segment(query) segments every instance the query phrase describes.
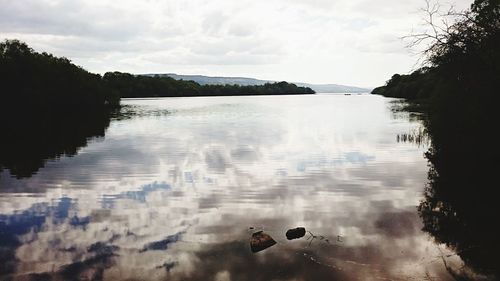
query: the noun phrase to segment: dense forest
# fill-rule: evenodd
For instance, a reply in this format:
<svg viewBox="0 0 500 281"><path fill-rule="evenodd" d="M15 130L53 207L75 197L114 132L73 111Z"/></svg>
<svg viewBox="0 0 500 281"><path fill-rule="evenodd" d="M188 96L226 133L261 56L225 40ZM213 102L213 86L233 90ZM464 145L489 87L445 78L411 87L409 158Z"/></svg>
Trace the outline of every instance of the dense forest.
<svg viewBox="0 0 500 281"><path fill-rule="evenodd" d="M439 243L443 243L454 250L468 266L462 268L460 272L447 268L455 280L498 280L500 276L500 267L497 256L500 251L499 232L496 226L497 215L500 211L496 191L500 152L497 139L493 135L497 130L500 119L497 110L500 93L500 0L476 0L468 10L458 13L446 13L445 17L451 16L456 19L455 23L443 29L436 28L436 33L415 35L416 42L429 38L432 42L425 51L426 66L419 69L408 75L395 74L384 86L374 89L372 93L392 97L405 98L412 108L419 108L424 111L423 130L431 141L430 149L425 154L430 167L424 198L418 209L424 225L423 230L431 234ZM436 10L430 9L428 14L431 18L438 15Z"/></svg>
<svg viewBox="0 0 500 281"><path fill-rule="evenodd" d="M247 95L267 95L290 94L314 94L314 91L309 88L303 87L299 87L294 84L285 82L273 83L268 83L264 85L245 86L233 85L201 85L193 81L177 80L167 76L146 76L117 72L107 72L103 78L107 85L119 93L121 97L126 98L149 97L170 97L203 96L224 96Z"/></svg>
<svg viewBox="0 0 500 281"><path fill-rule="evenodd" d="M116 92L112 91L103 81L100 75L91 73L73 64L67 58L59 58L49 54L36 52L26 44L16 40L6 40L0 44L0 79L2 86L1 98L2 100L0 111L8 111L20 109L43 111L63 111L67 109L71 111L84 111L115 107L119 105L119 98Z"/></svg>

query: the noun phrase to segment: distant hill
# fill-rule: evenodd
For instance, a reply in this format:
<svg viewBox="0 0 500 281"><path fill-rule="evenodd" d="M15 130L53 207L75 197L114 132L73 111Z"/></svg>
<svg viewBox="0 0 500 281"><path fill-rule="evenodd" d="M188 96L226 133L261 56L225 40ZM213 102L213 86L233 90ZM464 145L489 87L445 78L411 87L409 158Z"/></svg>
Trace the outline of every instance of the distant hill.
<svg viewBox="0 0 500 281"><path fill-rule="evenodd" d="M215 77L199 75L180 75L172 73L165 74L145 74L148 76L153 76L157 75L162 76L168 76L173 78L177 80L189 80L194 81L202 85L222 85L229 84L231 85L235 84L243 86L247 86L262 85L266 83L273 83L278 81L265 80L261 80L252 78L238 77ZM296 82L292 82L296 85L302 87L308 87L312 89L318 93L369 93L371 89L349 86L333 84L312 84Z"/></svg>
<svg viewBox="0 0 500 281"><path fill-rule="evenodd" d="M297 82L296 85L302 87L308 87L312 89L316 92L319 93L367 93L371 92L371 89L343 85L333 84L313 84L303 83Z"/></svg>

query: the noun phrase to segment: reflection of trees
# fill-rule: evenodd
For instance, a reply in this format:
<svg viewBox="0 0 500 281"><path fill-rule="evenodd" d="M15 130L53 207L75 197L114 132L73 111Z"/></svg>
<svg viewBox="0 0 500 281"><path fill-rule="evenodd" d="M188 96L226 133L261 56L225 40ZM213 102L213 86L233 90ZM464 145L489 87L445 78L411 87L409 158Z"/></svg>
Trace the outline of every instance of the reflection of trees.
<svg viewBox="0 0 500 281"><path fill-rule="evenodd" d="M56 114L44 112L37 114L32 111L25 116L26 112L11 112L3 118L2 136L0 139L0 170L4 168L10 170L10 173L18 178L28 177L37 172L39 168L43 167L46 161L50 159L56 159L63 155L72 156L76 154L79 148L86 146L89 138L100 136L104 136L105 130L109 125L110 119L110 113L106 111L95 111L91 113L73 112L74 113Z"/></svg>
<svg viewBox="0 0 500 281"><path fill-rule="evenodd" d="M424 223L424 230L433 235L439 243L444 243L455 250L466 264L479 273L495 276L499 276L499 266L497 253L500 253L499 241L500 233L497 226L499 207L495 194L497 183L496 174L500 169L497 159L499 155L498 146L493 138L485 134L494 127L492 119L483 119L474 114L468 115L461 113L462 108L456 106L445 113L430 113L431 117L426 124L432 144L426 156L430 164L430 169L428 174L429 180L425 193L425 198L418 208ZM489 115L495 114L490 111Z"/></svg>

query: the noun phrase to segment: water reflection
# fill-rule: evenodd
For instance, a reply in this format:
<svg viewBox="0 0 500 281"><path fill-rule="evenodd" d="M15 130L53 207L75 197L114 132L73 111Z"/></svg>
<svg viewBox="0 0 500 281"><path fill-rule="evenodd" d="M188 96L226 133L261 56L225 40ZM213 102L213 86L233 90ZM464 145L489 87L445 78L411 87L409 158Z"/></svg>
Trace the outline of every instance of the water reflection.
<svg viewBox="0 0 500 281"><path fill-rule="evenodd" d="M388 99L379 97L319 95L315 96L269 97L182 98L126 101L133 108L145 113L111 121L105 138L92 140L76 155L49 162L32 177L19 179L6 176L11 170L5 170L0 178L1 277L16 279L52 279L209 280L347 280L428 278L447 280L452 279L440 258L442 254L454 254L446 246L436 244L421 230L423 226L417 212L427 174L427 164L423 154L427 148L396 142L394 136L420 126L418 122L394 117L389 108ZM274 246L254 254L249 249L249 237L260 229L277 241ZM311 233L293 241L286 238L286 230L304 226ZM449 266L459 266L463 261L456 255L446 261ZM145 114L150 110L161 114Z"/></svg>
<svg viewBox="0 0 500 281"><path fill-rule="evenodd" d="M456 254L465 262L466 267L458 268L447 266L447 270L458 280L497 280L500 276L500 267L497 256L500 250L499 231L495 223L500 212L496 198L495 184L497 180L496 173L500 167L498 160L500 153L497 142L490 137L483 134L495 125L493 117L483 120L475 114L472 118L463 114L452 114L459 112L462 108L456 108L447 114L434 114L425 124L432 142L432 146L425 155L431 165L428 175L429 181L425 191L425 198L419 206L419 212L423 220L424 230L431 234L437 242L445 244L455 250ZM484 114L491 117L494 113L489 112ZM443 254L443 261L446 262L446 256Z"/></svg>
<svg viewBox="0 0 500 281"><path fill-rule="evenodd" d="M45 112L41 113L32 112L27 116L25 112L7 113L9 116L0 115L4 121L2 125L2 138L0 138L0 172L4 169L8 169L11 175L19 178L30 177L43 167L48 160L54 160L64 156L72 156L76 155L79 149L86 146L89 139L96 137L104 137L104 133L110 122L110 112L74 113L68 112L64 113L53 114Z"/></svg>

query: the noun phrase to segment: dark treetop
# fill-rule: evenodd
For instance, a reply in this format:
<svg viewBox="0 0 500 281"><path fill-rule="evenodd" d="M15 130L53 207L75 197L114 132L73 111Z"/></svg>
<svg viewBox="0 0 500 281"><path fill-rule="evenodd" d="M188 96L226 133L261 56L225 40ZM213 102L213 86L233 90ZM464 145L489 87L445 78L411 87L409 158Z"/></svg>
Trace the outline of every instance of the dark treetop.
<svg viewBox="0 0 500 281"><path fill-rule="evenodd" d="M372 93L392 97L406 98L412 100L426 100L433 105L454 102L451 100L462 100L469 108L486 106L491 103L492 99L497 99L500 86L500 0L475 0L470 9L458 15L454 15L456 23L448 27L448 29L434 35L414 35L427 37L416 37L416 42L423 38L432 40L430 47L425 50L424 54L428 64L409 75L403 75L395 74L384 86L374 89ZM428 12L432 15L432 11Z"/></svg>
<svg viewBox="0 0 500 281"><path fill-rule="evenodd" d="M8 110L20 108L27 109L27 108L45 111L81 110L85 111L117 106L120 102L117 94L105 84L100 75L91 73L73 64L67 58L59 58L49 54L36 52L25 44L16 40L6 40L0 44L0 79L2 87L1 97L2 101L1 110Z"/></svg>

